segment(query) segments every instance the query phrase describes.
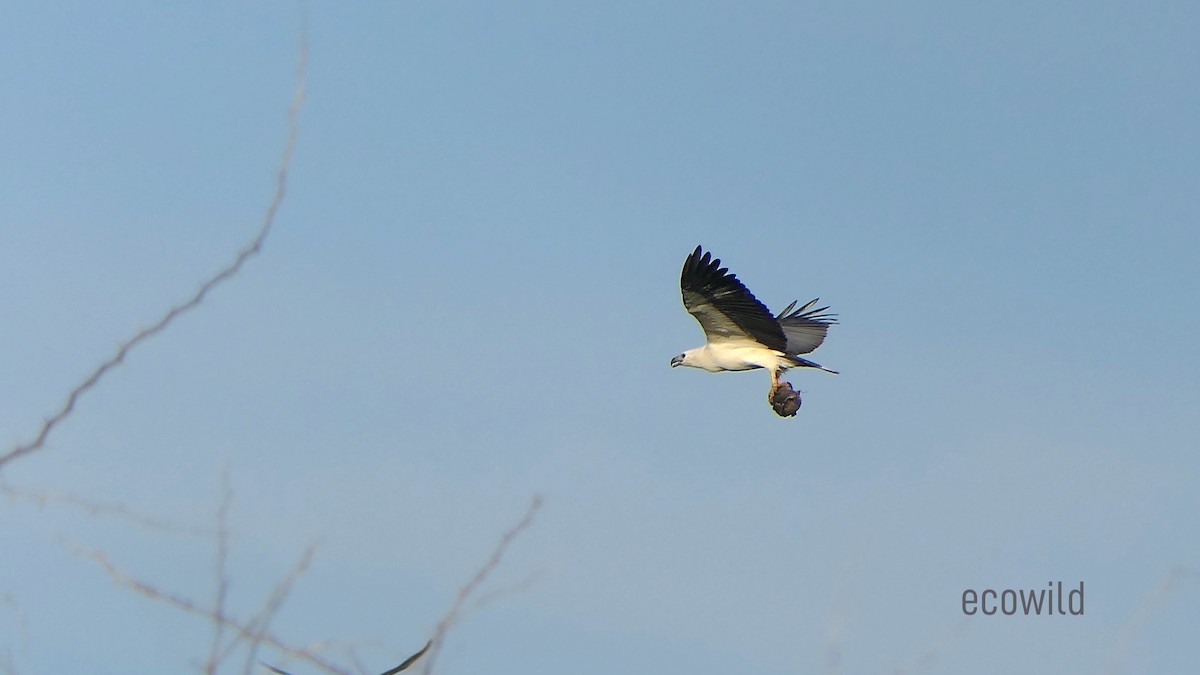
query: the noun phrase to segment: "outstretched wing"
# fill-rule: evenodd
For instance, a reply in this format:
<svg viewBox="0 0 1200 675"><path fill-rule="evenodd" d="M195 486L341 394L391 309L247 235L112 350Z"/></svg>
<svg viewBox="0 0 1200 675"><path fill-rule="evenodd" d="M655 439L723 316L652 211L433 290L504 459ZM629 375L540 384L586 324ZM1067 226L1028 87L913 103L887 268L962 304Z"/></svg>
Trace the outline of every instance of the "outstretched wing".
<svg viewBox="0 0 1200 675"><path fill-rule="evenodd" d="M775 317L785 334L787 346L786 353L792 355L809 353L821 345L825 338L829 326L836 323L836 314L826 312L830 307L813 308L820 299L814 299L799 308L792 311L796 304L795 300Z"/></svg>
<svg viewBox="0 0 1200 675"><path fill-rule="evenodd" d="M681 276L681 287L684 306L702 326L709 343L741 341L754 341L770 349L784 351L787 346L787 339L779 323L766 307L732 274L720 266L720 262L698 246L684 263Z"/></svg>

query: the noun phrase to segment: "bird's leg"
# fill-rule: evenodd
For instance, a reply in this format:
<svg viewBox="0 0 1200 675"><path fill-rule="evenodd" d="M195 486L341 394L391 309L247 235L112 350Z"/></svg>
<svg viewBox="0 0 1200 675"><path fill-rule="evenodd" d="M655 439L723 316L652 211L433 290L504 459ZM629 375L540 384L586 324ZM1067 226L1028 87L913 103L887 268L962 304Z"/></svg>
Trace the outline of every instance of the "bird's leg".
<svg viewBox="0 0 1200 675"><path fill-rule="evenodd" d="M772 369L771 372L772 387L772 391L776 389L779 385L779 377L780 373L777 369Z"/></svg>

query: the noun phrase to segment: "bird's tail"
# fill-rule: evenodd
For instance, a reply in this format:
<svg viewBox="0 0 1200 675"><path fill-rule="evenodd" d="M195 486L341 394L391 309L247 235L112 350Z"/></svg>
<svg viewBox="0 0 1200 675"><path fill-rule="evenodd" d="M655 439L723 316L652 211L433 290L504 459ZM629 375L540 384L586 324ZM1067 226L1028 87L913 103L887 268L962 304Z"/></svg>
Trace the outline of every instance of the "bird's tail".
<svg viewBox="0 0 1200 675"><path fill-rule="evenodd" d="M834 374L838 374L838 371L833 370L816 363L795 355L787 355L787 359L792 363L792 367L806 367L819 369Z"/></svg>

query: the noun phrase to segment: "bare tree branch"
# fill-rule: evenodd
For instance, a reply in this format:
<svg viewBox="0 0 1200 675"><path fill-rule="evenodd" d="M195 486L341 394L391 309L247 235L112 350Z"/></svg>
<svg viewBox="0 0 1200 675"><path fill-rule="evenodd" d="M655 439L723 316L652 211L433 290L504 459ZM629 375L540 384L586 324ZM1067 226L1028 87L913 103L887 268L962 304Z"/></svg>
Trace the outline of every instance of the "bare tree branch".
<svg viewBox="0 0 1200 675"><path fill-rule="evenodd" d="M213 622L214 626L213 637L205 667L205 674L215 675L220 662L225 628L225 609L229 586L227 570L229 543L228 515L232 500L229 469L225 468L221 474L221 499L216 516L216 525L214 534L215 556L214 564L215 584L214 612L220 620Z"/></svg>
<svg viewBox="0 0 1200 675"><path fill-rule="evenodd" d="M907 666L899 666L894 670L895 675L910 675L927 670L934 664L947 652L967 626L966 621L959 621L958 623L942 632L918 657Z"/></svg>
<svg viewBox="0 0 1200 675"><path fill-rule="evenodd" d="M215 611L200 606L186 597L164 591L127 573L115 565L102 550L79 547L79 552L100 564L115 583L128 588L146 597L211 621L224 623L226 627L237 633L240 639L267 644L291 658L306 662L328 673L336 675L350 675L347 671L322 658L313 649L291 646L267 631L264 626L245 623L233 618L218 616ZM311 553L310 549L284 585L289 585L308 563Z"/></svg>
<svg viewBox="0 0 1200 675"><path fill-rule="evenodd" d="M515 538L531 525L533 519L542 502L541 496L535 496L523 518L515 525L503 534L489 559L460 590L450 608L437 625L432 637L421 650L409 657L399 665L386 671L380 675L395 675L407 669L423 656L427 656L422 674L429 675L432 671L437 654L446 634L459 620L463 607L478 587L482 584L501 561L508 547ZM260 665L279 675L292 675L288 672L264 662Z"/></svg>
<svg viewBox="0 0 1200 675"><path fill-rule="evenodd" d="M530 588L544 576L544 570L536 570L524 578L510 585L496 589L488 593L480 595L466 610L471 613L477 612L498 599L502 597L520 593Z"/></svg>
<svg viewBox="0 0 1200 675"><path fill-rule="evenodd" d="M0 605L4 605L10 614L13 621L16 625L20 638L20 648L24 653L28 648L30 638L28 626L23 613L15 598L7 592L2 592L0 596ZM4 652L4 661L3 666L6 673L16 673L11 651L6 648Z"/></svg>
<svg viewBox="0 0 1200 675"><path fill-rule="evenodd" d="M838 675L841 671L842 654L841 647L845 631L849 610L845 597L839 592L831 619L825 645L825 675Z"/></svg>
<svg viewBox="0 0 1200 675"><path fill-rule="evenodd" d="M307 569L315 552L314 548L310 546L305 552L301 560L288 576L276 587L261 610L247 625L253 628L254 634L250 642L243 673L249 674L255 663L259 647L263 643L270 624L281 605L298 579Z"/></svg>
<svg viewBox="0 0 1200 675"><path fill-rule="evenodd" d="M440 648L449 629L457 622L461 608L477 588L498 565L511 542L532 523L533 518L542 503L541 496L535 496L522 520L503 535L489 559L468 583L461 588L452 605L444 617L439 622L430 641L429 650L422 673L426 675L431 675Z"/></svg>
<svg viewBox="0 0 1200 675"><path fill-rule="evenodd" d="M182 525L163 519L140 514L117 502L100 502L88 500L72 494L48 491L42 492L27 491L12 487L0 478L0 494L14 501L29 502L41 508L51 504L62 505L78 509L94 516L112 516L122 519L146 529L191 536L206 536L211 533L211 529L195 525Z"/></svg>
<svg viewBox="0 0 1200 675"><path fill-rule="evenodd" d="M1110 675L1117 675L1123 671L1125 661L1128 657L1134 638L1155 611L1169 598L1174 594L1179 585L1188 580L1200 579L1200 571L1184 567L1178 567L1168 571L1155 586L1145 593L1139 602L1133 614L1116 638L1112 658L1106 672Z"/></svg>
<svg viewBox="0 0 1200 675"><path fill-rule="evenodd" d="M30 442L17 445L7 453L0 456L0 468L19 457L41 449L52 430L72 413L79 398L98 383L108 371L120 365L132 349L162 331L178 317L199 305L213 288L235 276L247 260L259 252L274 223L276 215L284 199L288 176L294 153L298 131L298 117L305 98L308 51L307 35L302 35L296 73L296 84L287 115L287 138L276 175L276 186L274 194L266 210L259 230L254 238L238 253L233 261L202 284L196 293L184 302L171 308L153 325L140 331L120 345L114 355L102 363L71 391L60 409L44 421L35 438Z"/></svg>

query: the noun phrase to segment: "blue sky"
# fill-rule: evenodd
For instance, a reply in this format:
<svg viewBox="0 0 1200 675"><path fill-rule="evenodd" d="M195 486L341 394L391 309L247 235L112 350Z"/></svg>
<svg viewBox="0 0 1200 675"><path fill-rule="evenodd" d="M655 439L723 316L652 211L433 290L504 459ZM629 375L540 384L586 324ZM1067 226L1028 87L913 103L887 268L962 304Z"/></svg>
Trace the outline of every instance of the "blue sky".
<svg viewBox="0 0 1200 675"><path fill-rule="evenodd" d="M226 466L232 477L231 606L251 614L310 543L317 558L276 619L275 632L294 642L353 641L367 667L381 671L416 649L535 493L546 503L488 583L489 600L451 633L437 667L440 673L809 672L870 672L1179 672L1200 657L1193 635L1200 582L1184 582L1140 623L1139 604L1172 568L1200 568L1197 394L1200 236L1200 9L1181 3L724 3L218 2L183 5L65 3L0 9L0 317L0 425L6 445L28 440L70 389L123 340L189 295L254 234L272 191L302 25L311 44L307 99L287 199L261 256L90 391L41 452L4 467L3 479L22 491L68 493L177 522L210 526ZM213 597L212 539L157 531L66 507L0 499L0 651L19 672L189 672L207 653L209 625L117 587L77 547L101 548L129 572L201 602ZM813 358L843 373L791 372L805 402L796 419L779 420L766 405L767 375L669 369L669 358L703 339L679 302L678 269L696 243L712 250L771 308L820 295L842 318ZM1084 617L963 617L963 589L1039 588L1058 580L1087 583Z"/></svg>

